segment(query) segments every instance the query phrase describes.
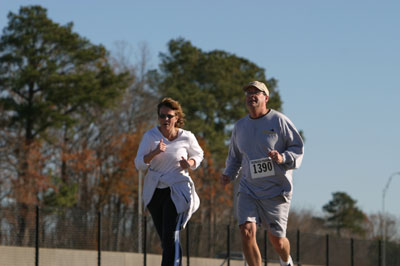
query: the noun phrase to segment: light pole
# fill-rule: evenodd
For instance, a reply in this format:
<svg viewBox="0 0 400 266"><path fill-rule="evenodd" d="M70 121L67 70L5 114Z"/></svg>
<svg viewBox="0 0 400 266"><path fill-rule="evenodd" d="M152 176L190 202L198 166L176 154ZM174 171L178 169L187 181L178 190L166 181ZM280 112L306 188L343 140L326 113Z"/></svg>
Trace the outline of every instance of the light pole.
<svg viewBox="0 0 400 266"><path fill-rule="evenodd" d="M138 177L138 253L141 253L142 251L142 242L143 244L142 235L142 220L143 222L142 215L142 186L143 172L139 170Z"/></svg>
<svg viewBox="0 0 400 266"><path fill-rule="evenodd" d="M382 235L383 239L382 248L382 266L386 266L386 225L385 206L385 199L388 188L394 176L399 175L400 175L400 172L396 172L392 174L391 174L383 190L382 195L382 223L383 221L382 228Z"/></svg>

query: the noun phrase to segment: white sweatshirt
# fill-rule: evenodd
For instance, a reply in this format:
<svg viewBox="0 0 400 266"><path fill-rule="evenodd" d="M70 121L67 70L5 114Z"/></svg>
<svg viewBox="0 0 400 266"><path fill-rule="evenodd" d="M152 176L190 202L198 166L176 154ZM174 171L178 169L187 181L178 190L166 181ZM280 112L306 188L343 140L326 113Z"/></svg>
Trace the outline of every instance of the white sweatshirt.
<svg viewBox="0 0 400 266"><path fill-rule="evenodd" d="M149 204L156 188L163 188L170 187L171 191L171 197L174 203L178 213L184 213L183 224L183 228L185 227L192 214L199 208L200 202L199 198L195 190L194 184L188 173L188 169L184 170L180 167L179 161L183 158L192 159L196 162L190 169L196 169L200 164L203 159L204 154L195 137L189 130L178 129L178 137L172 141L170 141L162 135L158 127L154 127L145 133L140 143L135 161L135 165L138 170L144 171L149 168L145 177L143 191L143 200L146 207ZM144 163L144 156L154 150L160 142L161 138L166 145L166 150L153 158L149 164Z"/></svg>

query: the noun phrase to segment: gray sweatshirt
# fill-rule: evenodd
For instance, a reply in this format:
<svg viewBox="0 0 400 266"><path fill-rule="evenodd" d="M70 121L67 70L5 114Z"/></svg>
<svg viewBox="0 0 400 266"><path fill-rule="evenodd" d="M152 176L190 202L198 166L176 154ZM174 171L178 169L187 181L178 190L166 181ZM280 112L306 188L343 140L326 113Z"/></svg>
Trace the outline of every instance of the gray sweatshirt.
<svg viewBox="0 0 400 266"><path fill-rule="evenodd" d="M231 181L237 177L240 169L242 173L239 188L239 192L244 192L257 199L271 198L282 194L289 202L292 195L292 171L301 165L304 151L303 142L302 138L293 124L286 116L279 112L271 109L269 113L257 119L253 119L247 116L237 121L234 127L230 143L228 157L226 161L226 167L224 174L230 177ZM276 150L283 155L283 164L278 164L272 161L265 163L268 158L268 152L272 150ZM265 172L265 176L263 176L263 171L273 167L273 172ZM257 177L253 174L257 172Z"/></svg>

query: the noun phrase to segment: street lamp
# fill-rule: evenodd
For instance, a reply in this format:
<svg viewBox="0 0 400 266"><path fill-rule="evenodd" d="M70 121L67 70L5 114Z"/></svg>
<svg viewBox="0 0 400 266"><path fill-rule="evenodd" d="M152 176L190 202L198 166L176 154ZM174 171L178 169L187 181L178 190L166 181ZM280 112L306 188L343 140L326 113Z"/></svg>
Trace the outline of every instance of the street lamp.
<svg viewBox="0 0 400 266"><path fill-rule="evenodd" d="M138 175L138 217L138 253L141 253L142 251L142 242L143 244L142 235L142 220L143 222L142 215L142 186L143 172L139 170Z"/></svg>
<svg viewBox="0 0 400 266"><path fill-rule="evenodd" d="M400 172L396 172L392 174L391 174L383 190L382 195L382 220L383 218L382 233L383 240L382 249L382 266L386 266L386 226L385 207L385 199L388 188L394 176L399 175L400 175Z"/></svg>

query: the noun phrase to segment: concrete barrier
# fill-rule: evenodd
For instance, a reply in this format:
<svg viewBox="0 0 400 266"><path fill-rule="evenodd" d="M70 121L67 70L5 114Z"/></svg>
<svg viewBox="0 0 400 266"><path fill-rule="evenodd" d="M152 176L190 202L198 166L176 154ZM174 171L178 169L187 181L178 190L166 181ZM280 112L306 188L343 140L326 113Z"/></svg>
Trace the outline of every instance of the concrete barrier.
<svg viewBox="0 0 400 266"><path fill-rule="evenodd" d="M39 266L79 266L98 265L98 251L93 250L61 249L39 248ZM35 265L35 249L26 247L0 246L0 266L30 266ZM101 251L101 266L143 266L143 254L135 253ZM220 259L196 257L190 257L190 266L221 266L222 264L227 265L226 260L224 264L224 259ZM153 254L147 254L147 266L157 266L161 265L161 255ZM244 261L232 260L230 262L230 266L243 266L245 265ZM276 263L268 263L269 266L280 266ZM186 266L186 256L183 259L183 266Z"/></svg>

